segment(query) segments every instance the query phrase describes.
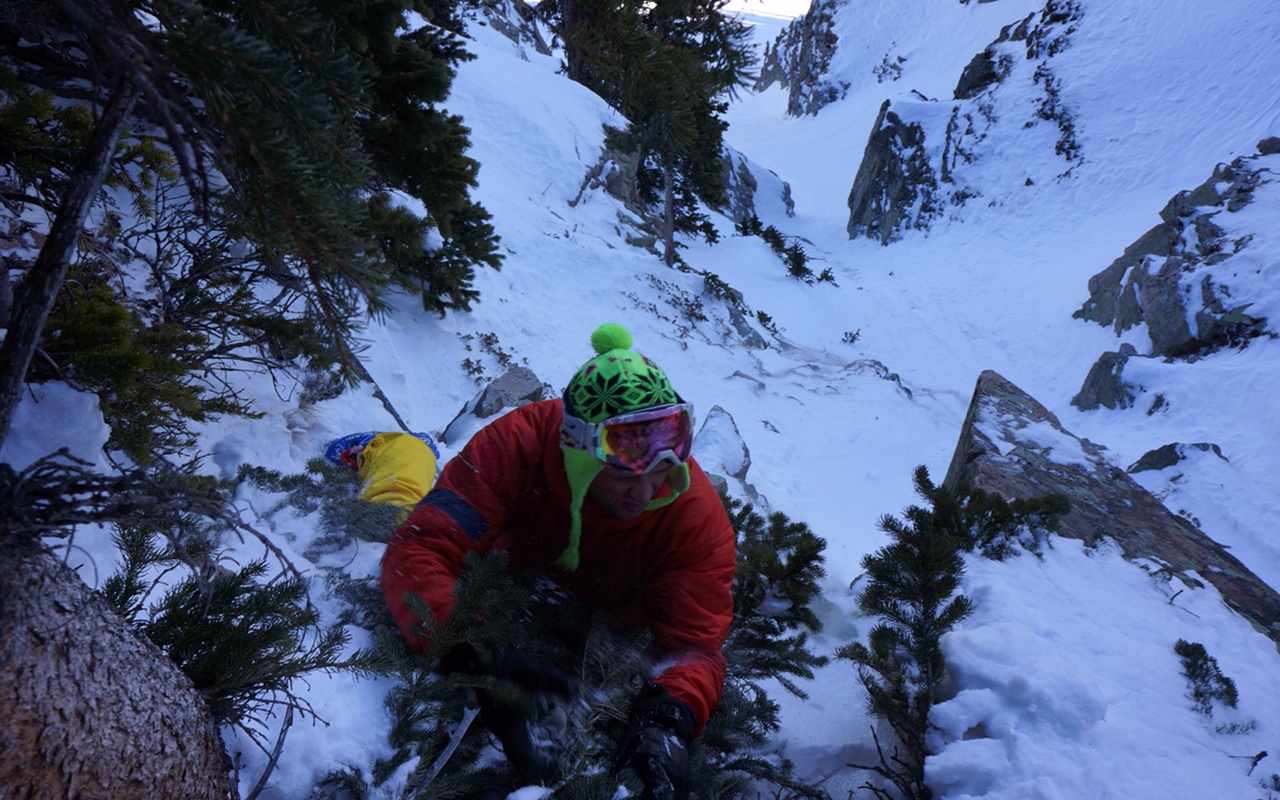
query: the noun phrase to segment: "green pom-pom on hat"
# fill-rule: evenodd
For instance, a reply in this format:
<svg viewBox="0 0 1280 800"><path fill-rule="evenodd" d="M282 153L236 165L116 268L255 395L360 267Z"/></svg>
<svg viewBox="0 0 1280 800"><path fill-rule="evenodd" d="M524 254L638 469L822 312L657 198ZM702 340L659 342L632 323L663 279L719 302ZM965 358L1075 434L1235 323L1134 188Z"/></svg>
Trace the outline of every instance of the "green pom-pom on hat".
<svg viewBox="0 0 1280 800"><path fill-rule="evenodd" d="M633 346L633 338L630 332L620 324L607 322L598 327L591 335L591 344L596 353L602 355L615 349L628 350Z"/></svg>

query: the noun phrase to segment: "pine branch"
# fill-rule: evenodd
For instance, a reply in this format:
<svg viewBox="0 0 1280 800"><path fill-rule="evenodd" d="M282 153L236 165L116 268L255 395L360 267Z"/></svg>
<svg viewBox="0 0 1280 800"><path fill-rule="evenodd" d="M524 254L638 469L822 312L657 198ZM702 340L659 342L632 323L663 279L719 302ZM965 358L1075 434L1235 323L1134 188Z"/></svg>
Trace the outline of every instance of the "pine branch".
<svg viewBox="0 0 1280 800"><path fill-rule="evenodd" d="M172 475L162 474L158 477L145 470L135 470L107 476L93 471L89 462L72 456L65 447L17 472L8 464L0 464L0 535L16 539L34 539L45 536L67 536L77 525L124 523L146 515L167 516L194 514L244 527L225 503L225 498L217 491L181 486Z"/></svg>

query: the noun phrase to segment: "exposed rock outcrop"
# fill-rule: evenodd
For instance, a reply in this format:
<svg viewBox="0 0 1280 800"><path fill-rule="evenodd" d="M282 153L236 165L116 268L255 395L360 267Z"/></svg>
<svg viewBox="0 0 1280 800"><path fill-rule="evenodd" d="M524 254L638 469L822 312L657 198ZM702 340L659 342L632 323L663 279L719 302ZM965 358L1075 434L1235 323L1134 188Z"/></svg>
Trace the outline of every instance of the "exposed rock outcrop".
<svg viewBox="0 0 1280 800"><path fill-rule="evenodd" d="M1056 417L1029 395L992 370L980 375L944 485L953 486L961 480L1009 499L1059 493L1068 496L1072 509L1060 520L1058 534L1094 544L1101 536L1115 542L1128 559L1148 559L1192 587L1207 581L1217 589L1229 606L1280 645L1280 595L1216 542L1185 519L1171 512L1123 471L1107 462L1102 448L1065 430Z"/></svg>
<svg viewBox="0 0 1280 800"><path fill-rule="evenodd" d="M988 193L1010 194L1035 185L1037 179L1062 179L1082 160L1073 118L1051 66L1052 58L1066 48L1083 13L1077 0L1049 0L1040 13L1004 27L992 44L972 59L961 75L952 100L940 102L920 95L885 101L870 134L849 198L850 217L847 229L850 239L865 235L888 245L909 230L927 230L935 220ZM998 129L1006 136L1035 137L1062 158L1064 169L1056 174L1028 175L1016 185L995 186L978 166L984 159L1002 157L991 136ZM1031 108L1031 114L997 110L1001 85L1016 80L1024 84L1018 91L1029 91L1034 101L1013 108ZM993 198L987 202L997 206L1002 200Z"/></svg>
<svg viewBox="0 0 1280 800"><path fill-rule="evenodd" d="M786 216L793 217L795 213L790 184L782 180L773 172L753 162L740 152L726 146L723 153L722 164L726 193L726 204L722 211L737 223L758 215L757 200L767 198L780 205Z"/></svg>
<svg viewBox="0 0 1280 800"><path fill-rule="evenodd" d="M1210 443L1197 443L1185 444L1176 442L1167 444L1146 453L1126 470L1131 474L1145 471L1162 470L1175 465L1184 460L1194 451L1198 451L1206 453L1211 452L1224 461L1228 460L1223 454L1220 447L1216 444Z"/></svg>
<svg viewBox="0 0 1280 800"><path fill-rule="evenodd" d="M479 9L484 18L482 24L487 24L513 42L517 54L524 60L529 61L526 48L532 48L536 53L546 56L552 52L539 25L534 8L523 0L499 0L498 2L482 4Z"/></svg>
<svg viewBox="0 0 1280 800"><path fill-rule="evenodd" d="M718 405L712 408L703 421L694 441L694 456L720 491L732 494L740 494L759 509L768 512L768 503L746 479L751 465L750 452L732 416ZM740 492L729 492L730 481Z"/></svg>
<svg viewBox="0 0 1280 800"><path fill-rule="evenodd" d="M1028 40L1028 33L1035 15L1033 14L1021 21L1004 27L995 41L980 53L974 56L963 71L953 94L953 99L958 100L972 99L987 88L1001 81L1012 70L1014 55L1007 49L998 46L1007 42L1022 42Z"/></svg>
<svg viewBox="0 0 1280 800"><path fill-rule="evenodd" d="M847 82L831 80L826 73L839 40L833 29L836 12L847 5L847 0L815 0L802 18L793 21L779 34L772 46L766 44L759 76L754 86L755 91L764 91L776 82L788 87L788 114L792 116L814 115L824 106L843 98L849 87Z"/></svg>
<svg viewBox="0 0 1280 800"><path fill-rule="evenodd" d="M645 205L640 198L637 182L637 171L639 167L639 154L622 152L606 144L597 161L587 172L577 195L569 204L574 207L588 191L601 190L618 200L630 211L637 214L646 214Z"/></svg>
<svg viewBox="0 0 1280 800"><path fill-rule="evenodd" d="M1266 318L1249 312L1259 292L1280 270L1276 265L1260 267L1249 262L1248 249L1256 236L1272 236L1271 231L1241 229L1231 216L1249 204L1257 193L1280 193L1279 156L1262 154L1219 165L1205 184L1174 196L1160 213L1162 222L1145 233L1108 267L1088 280L1089 298L1073 316L1113 328L1116 334L1145 324L1154 356L1181 358L1200 356L1224 347L1244 345L1248 340L1268 333Z"/></svg>
<svg viewBox="0 0 1280 800"><path fill-rule="evenodd" d="M737 223L756 215L759 205L773 204L787 216L795 215L790 185L771 171L752 161L740 152L726 146L723 149L721 165L725 191L725 205L719 210ZM577 196L569 204L576 205L588 191L601 190L618 200L636 217L619 220L639 232L639 238L652 237L655 241L658 233L650 221L653 213L640 196L637 174L640 165L638 154L622 152L606 145L597 161L586 174Z"/></svg>
<svg viewBox="0 0 1280 800"><path fill-rule="evenodd" d="M849 197L850 218L847 228L850 238L863 235L886 244L898 237L904 228L924 229L940 214L939 182L927 153L925 131L919 123L907 122L885 101L874 125Z"/></svg>
<svg viewBox="0 0 1280 800"><path fill-rule="evenodd" d="M551 387L539 380L535 373L524 367L514 367L489 384L467 403L440 436L441 442L447 445L454 445L468 438L483 425L483 421L511 409L550 397Z"/></svg>
<svg viewBox="0 0 1280 800"><path fill-rule="evenodd" d="M1137 354L1136 348L1124 342L1118 352L1107 352L1102 355L1090 370L1081 390L1071 401L1072 405L1082 410L1093 410L1104 406L1110 409L1123 409L1131 407L1136 396L1132 388L1121 379L1123 368L1130 358Z"/></svg>

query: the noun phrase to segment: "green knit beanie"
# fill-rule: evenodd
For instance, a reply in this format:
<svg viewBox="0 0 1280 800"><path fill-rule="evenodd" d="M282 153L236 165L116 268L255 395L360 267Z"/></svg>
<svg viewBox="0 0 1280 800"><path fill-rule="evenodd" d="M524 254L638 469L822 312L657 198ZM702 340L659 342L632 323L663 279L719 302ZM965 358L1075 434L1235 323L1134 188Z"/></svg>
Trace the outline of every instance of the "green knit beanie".
<svg viewBox="0 0 1280 800"><path fill-rule="evenodd" d="M682 402L660 367L648 358L631 350L633 340L629 330L615 323L604 323L592 333L591 342L597 355L585 363L571 379L563 394L565 413L591 423L596 423L622 413ZM571 492L571 519L570 544L555 563L568 570L576 570L579 559L578 549L581 535L581 508L589 486L605 465L593 454L576 448L562 435L561 445ZM672 494L651 502L646 511L672 503L689 486L688 465L682 465L671 479Z"/></svg>
<svg viewBox="0 0 1280 800"><path fill-rule="evenodd" d="M592 333L591 342L597 356L586 362L571 379L563 394L567 412L588 422L595 423L619 414L677 402L681 402L661 368L648 358L632 350L633 337L626 328L615 323L604 323Z"/></svg>

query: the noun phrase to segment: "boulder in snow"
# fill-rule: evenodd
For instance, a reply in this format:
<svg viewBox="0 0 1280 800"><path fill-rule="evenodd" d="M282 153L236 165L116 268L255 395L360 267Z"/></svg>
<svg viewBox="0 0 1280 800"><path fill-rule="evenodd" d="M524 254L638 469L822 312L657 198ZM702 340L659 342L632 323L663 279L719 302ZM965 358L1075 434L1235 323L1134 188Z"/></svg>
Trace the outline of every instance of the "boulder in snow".
<svg viewBox="0 0 1280 800"><path fill-rule="evenodd" d="M693 452L698 462L708 474L717 489L727 494L738 494L730 491L730 481L737 487L748 502L758 506L767 506L754 487L745 481L751 464L750 452L732 416L717 404L707 414L695 438Z"/></svg>
<svg viewBox="0 0 1280 800"><path fill-rule="evenodd" d="M479 392L448 425L440 438L443 444L454 445L470 437L481 425L481 421L517 407L549 397L549 387L541 382L532 371L524 367L516 367L503 374Z"/></svg>
<svg viewBox="0 0 1280 800"><path fill-rule="evenodd" d="M1257 237L1273 235L1270 230L1245 229L1233 216L1261 194L1280 194L1280 182L1276 180L1277 155L1243 157L1219 166L1202 186L1175 195L1161 212L1162 221L1129 246L1119 258L1088 281L1089 298L1073 316L1114 328L1116 335L1145 324L1154 356L1197 357L1228 346L1242 346L1253 338L1267 334L1267 317L1257 308L1273 294L1270 288L1280 267L1255 264L1250 248Z"/></svg>
<svg viewBox="0 0 1280 800"><path fill-rule="evenodd" d="M1068 497L1072 508L1059 522L1058 534L1092 543L1104 537L1116 543L1127 558L1152 561L1193 587L1206 580L1219 591L1227 604L1280 645L1280 595L1219 544L1182 517L1171 512L1124 471L1110 463L1102 447L1065 431L1056 417L1032 397L995 372L986 370L979 378L944 485L954 487L961 479L984 491L995 492L1008 499L1037 497L1060 492Z"/></svg>
<svg viewBox="0 0 1280 800"><path fill-rule="evenodd" d="M1110 409L1123 409L1131 407L1135 398L1132 388L1121 379L1123 369L1129 358L1136 355L1136 348L1124 342L1118 352L1105 352L1092 367L1080 391L1071 401L1072 405L1084 411L1093 410L1104 406Z"/></svg>
<svg viewBox="0 0 1280 800"><path fill-rule="evenodd" d="M1185 444L1176 442L1167 444L1146 453L1127 469L1130 474L1144 471L1161 470L1171 467L1186 459L1192 454L1197 451L1205 453L1211 452L1224 461L1228 460L1222 453L1221 449L1217 444L1209 443L1197 443Z"/></svg>

